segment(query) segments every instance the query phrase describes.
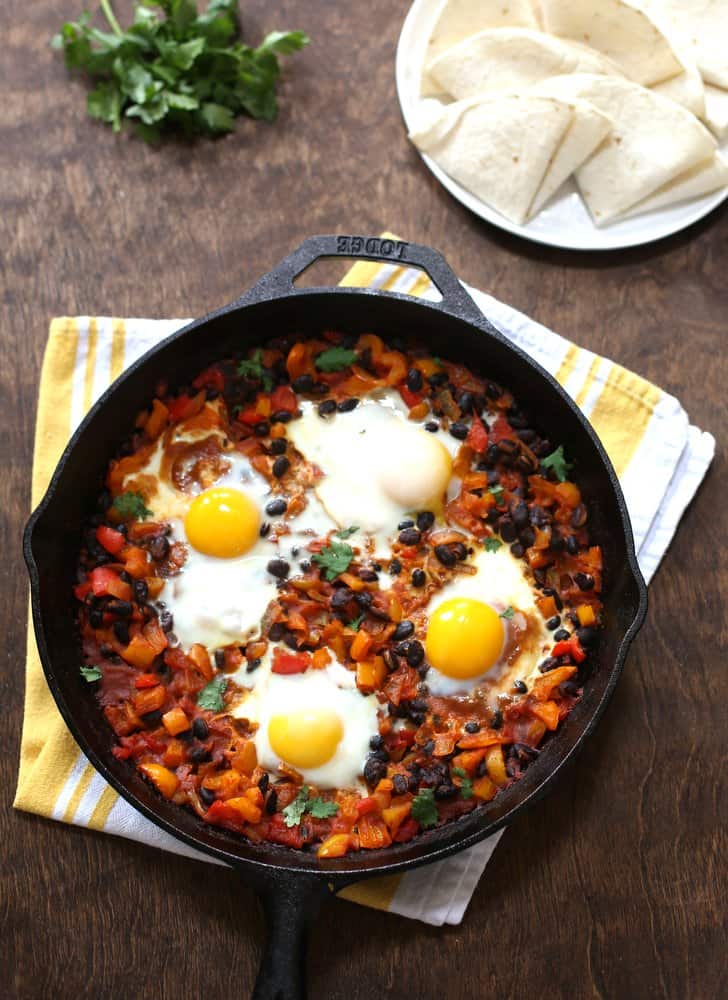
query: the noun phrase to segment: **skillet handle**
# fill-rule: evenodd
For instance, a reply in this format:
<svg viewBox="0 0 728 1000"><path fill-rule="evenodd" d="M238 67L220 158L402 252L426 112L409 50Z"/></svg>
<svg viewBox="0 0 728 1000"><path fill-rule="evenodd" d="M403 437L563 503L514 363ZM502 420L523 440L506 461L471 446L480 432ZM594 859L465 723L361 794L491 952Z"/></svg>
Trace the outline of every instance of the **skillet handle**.
<svg viewBox="0 0 728 1000"><path fill-rule="evenodd" d="M483 315L440 253L428 246L382 237L331 234L310 237L261 279L234 304L241 305L292 293L295 279L319 258L351 258L376 261L403 267L411 266L423 269L441 293L442 301L433 305L469 321L483 321Z"/></svg>
<svg viewBox="0 0 728 1000"><path fill-rule="evenodd" d="M268 935L258 976L251 1000L306 1000L306 951L308 930L318 914L321 903L330 891L326 882L322 879L295 872L272 873L272 880L258 887L268 930Z"/></svg>

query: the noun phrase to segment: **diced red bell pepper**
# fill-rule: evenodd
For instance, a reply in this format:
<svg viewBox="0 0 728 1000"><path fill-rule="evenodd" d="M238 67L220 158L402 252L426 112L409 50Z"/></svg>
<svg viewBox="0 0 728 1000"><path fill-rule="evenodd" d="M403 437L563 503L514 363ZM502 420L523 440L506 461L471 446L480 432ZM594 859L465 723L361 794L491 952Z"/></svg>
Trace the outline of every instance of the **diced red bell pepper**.
<svg viewBox="0 0 728 1000"><path fill-rule="evenodd" d="M256 405L253 404L246 407L237 414L237 420L249 426L254 426L259 423L264 419L258 411Z"/></svg>
<svg viewBox="0 0 728 1000"><path fill-rule="evenodd" d="M423 398L423 394L419 392L411 392L405 384L398 387L401 396L406 405L410 409L419 404Z"/></svg>
<svg viewBox="0 0 728 1000"><path fill-rule="evenodd" d="M586 658L586 654L576 636L572 636L570 639L557 642L553 647L551 655L557 657L565 655L569 655L575 663L579 664Z"/></svg>
<svg viewBox="0 0 728 1000"><path fill-rule="evenodd" d="M152 688L158 685L160 680L158 675L151 673L142 673L135 678L135 687L138 689Z"/></svg>
<svg viewBox="0 0 728 1000"><path fill-rule="evenodd" d="M361 799L356 805L357 815L362 816L375 811L379 810L379 801L373 796L369 796Z"/></svg>
<svg viewBox="0 0 728 1000"><path fill-rule="evenodd" d="M489 442L495 444L507 438L511 438L515 439L516 435L513 429L510 425L505 417L499 415L494 422L489 431Z"/></svg>
<svg viewBox="0 0 728 1000"><path fill-rule="evenodd" d="M473 448L477 452L482 453L487 449L489 442L489 438L487 429L480 418L476 415L474 415L470 430L466 439L466 444Z"/></svg>
<svg viewBox="0 0 728 1000"><path fill-rule="evenodd" d="M211 366L195 378L191 384L198 389L208 386L212 387L221 393L224 391L224 377L220 369L215 366Z"/></svg>
<svg viewBox="0 0 728 1000"><path fill-rule="evenodd" d="M406 842L414 838L419 831L419 823L413 818L409 816L399 827L393 838L395 842Z"/></svg>
<svg viewBox="0 0 728 1000"><path fill-rule="evenodd" d="M288 653L276 648L274 652L271 670L274 673L286 675L301 673L305 672L311 664L311 657L306 653Z"/></svg>
<svg viewBox="0 0 728 1000"><path fill-rule="evenodd" d="M103 596L107 595L115 597L121 600L131 600L133 592L131 586L123 581L115 570L103 566L93 569L89 576L92 590L95 596Z"/></svg>
<svg viewBox="0 0 728 1000"><path fill-rule="evenodd" d="M289 413L295 413L298 407L296 396L292 388L289 386L282 385L277 387L273 392L271 398L271 412L285 411Z"/></svg>
<svg viewBox="0 0 728 1000"><path fill-rule="evenodd" d="M122 533L104 524L97 526L96 534L96 538L100 545L107 551L113 555L118 555L126 543L126 539Z"/></svg>
<svg viewBox="0 0 728 1000"><path fill-rule="evenodd" d="M91 582L89 580L79 584L74 587L74 594L77 600L83 602L86 596L91 592L92 588Z"/></svg>

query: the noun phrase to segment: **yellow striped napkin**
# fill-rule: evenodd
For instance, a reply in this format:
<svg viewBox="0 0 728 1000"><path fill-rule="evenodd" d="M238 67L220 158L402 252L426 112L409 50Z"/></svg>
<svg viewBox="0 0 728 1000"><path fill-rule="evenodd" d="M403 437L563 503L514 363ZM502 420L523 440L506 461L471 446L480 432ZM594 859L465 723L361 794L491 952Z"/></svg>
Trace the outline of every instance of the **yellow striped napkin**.
<svg viewBox="0 0 728 1000"><path fill-rule="evenodd" d="M480 308L505 335L532 355L562 383L593 423L617 469L630 509L640 564L648 581L666 550L684 510L692 498L712 459L715 444L712 436L693 427L679 402L642 378L601 357L581 349L485 293L468 289ZM123 836L208 862L212 859L184 845L146 820L106 784L79 750L60 717L45 682L31 629L28 632L25 711L15 808L58 820ZM188 321L78 317L53 319L41 374L32 486L33 507L39 502L66 441L92 403L121 371L157 342ZM341 892L345 898L438 925L459 923L500 834L442 862L401 875L360 883ZM422 272L391 265L359 263L346 275L343 285L376 287L433 298L437 293Z"/></svg>

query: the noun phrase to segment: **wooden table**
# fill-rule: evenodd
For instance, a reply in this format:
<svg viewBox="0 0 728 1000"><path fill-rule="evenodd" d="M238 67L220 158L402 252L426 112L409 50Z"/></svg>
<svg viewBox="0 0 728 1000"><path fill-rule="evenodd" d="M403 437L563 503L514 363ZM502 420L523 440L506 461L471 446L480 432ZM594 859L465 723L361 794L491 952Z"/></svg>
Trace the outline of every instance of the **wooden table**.
<svg viewBox="0 0 728 1000"><path fill-rule="evenodd" d="M642 249L598 255L550 251L504 235L469 214L438 186L406 139L393 86L395 45L408 5L404 0L335 4L321 0L244 3L250 38L271 27L302 27L315 43L289 63L276 126L245 121L224 141L150 149L132 137L118 137L85 117L83 83L71 81L47 42L64 15L76 15L80 2L5 0L0 154L2 255L3 543L2 605L7 613L5 667L0 678L5 753L0 758L0 996L24 998L246 997L262 950L262 919L252 893L223 870L11 811L21 726L27 589L18 540L27 511L36 392L48 321L57 314L198 315L233 298L310 233L391 231L440 248L463 279L493 293L561 333L634 369L680 397L695 423L718 434L725 429L728 208L673 238ZM312 997L367 998L395 990L423 1000L534 996L713 1000L728 993L720 905L725 903L725 734L728 685L719 647L727 632L721 546L728 522L724 453L719 454L650 589L651 608L610 709L583 756L550 797L511 826L494 855L461 927L436 929L337 900L326 904L311 941L310 990Z"/></svg>

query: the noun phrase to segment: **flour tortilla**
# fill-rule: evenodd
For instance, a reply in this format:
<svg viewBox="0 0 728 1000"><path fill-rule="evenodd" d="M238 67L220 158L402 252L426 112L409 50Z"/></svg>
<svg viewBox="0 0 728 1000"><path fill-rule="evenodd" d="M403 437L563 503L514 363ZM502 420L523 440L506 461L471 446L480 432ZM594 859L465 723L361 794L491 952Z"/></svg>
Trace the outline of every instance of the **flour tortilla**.
<svg viewBox="0 0 728 1000"><path fill-rule="evenodd" d="M444 52L428 65L427 72L442 92L459 101L480 94L499 92L515 92L532 86L552 76L578 72L612 75L623 75L618 65L598 52L546 34L523 28L506 27L486 30L470 36Z"/></svg>
<svg viewBox="0 0 728 1000"><path fill-rule="evenodd" d="M643 0L643 5L649 14L661 19L674 31L675 38L688 46L705 82L728 90L728 3L724 0Z"/></svg>
<svg viewBox="0 0 728 1000"><path fill-rule="evenodd" d="M619 0L542 0L542 10L546 30L552 34L582 42L601 52L619 64L629 78L645 86L657 84L680 73L682 68L666 38L645 12Z"/></svg>
<svg viewBox="0 0 728 1000"><path fill-rule="evenodd" d="M435 17L424 60L425 68L440 54L469 36L485 29L509 26L517 26L538 30L539 26L534 7L529 0L441 0L439 9ZM432 96L438 93L437 87L423 68L421 84L421 96Z"/></svg>
<svg viewBox="0 0 728 1000"><path fill-rule="evenodd" d="M709 127L720 141L728 136L728 90L715 87L709 84L705 84L705 120Z"/></svg>
<svg viewBox="0 0 728 1000"><path fill-rule="evenodd" d="M705 88L700 74L695 64L681 57L680 60L684 71L672 78L649 88L654 92L672 100L681 105L697 117L705 120L706 111Z"/></svg>
<svg viewBox="0 0 728 1000"><path fill-rule="evenodd" d="M477 197L517 224L525 223L532 202L561 143L574 118L572 106L566 102L536 95L499 95L455 103L444 108L440 120L432 122L421 131L411 133L410 138L420 150L433 158L452 178Z"/></svg>
<svg viewBox="0 0 728 1000"><path fill-rule="evenodd" d="M661 188L652 195L625 213L625 217L630 217L647 212L665 208L683 201L699 197L728 186L728 165L717 152L713 158L695 166Z"/></svg>
<svg viewBox="0 0 728 1000"><path fill-rule="evenodd" d="M622 214L697 164L712 158L718 145L705 127L689 112L672 101L625 79L581 74L553 78L533 89L532 93L547 94L563 100L579 98L588 101L613 120L613 131L596 151L576 172L577 184L596 224L601 225Z"/></svg>
<svg viewBox="0 0 728 1000"><path fill-rule="evenodd" d="M571 125L567 131L548 168L546 174L529 210L529 217L535 216L562 185L593 153L612 130L612 120L587 101L575 100L573 104L574 117Z"/></svg>

